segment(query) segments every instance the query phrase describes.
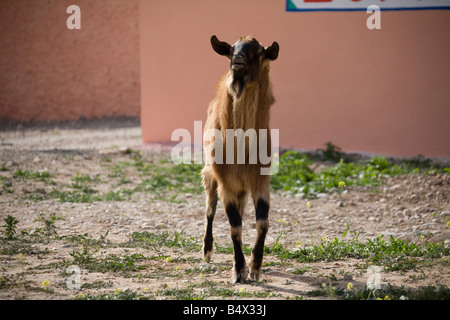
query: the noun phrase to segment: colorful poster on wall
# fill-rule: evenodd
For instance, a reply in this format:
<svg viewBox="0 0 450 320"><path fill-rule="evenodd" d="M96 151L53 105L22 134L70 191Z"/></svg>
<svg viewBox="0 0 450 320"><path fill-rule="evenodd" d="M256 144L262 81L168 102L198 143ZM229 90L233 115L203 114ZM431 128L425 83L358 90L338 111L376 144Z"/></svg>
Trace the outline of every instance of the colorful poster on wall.
<svg viewBox="0 0 450 320"><path fill-rule="evenodd" d="M372 5L377 5L382 10L414 10L437 9L450 9L450 0L287 0L287 4L286 7L287 11L344 11L367 10L368 7Z"/></svg>

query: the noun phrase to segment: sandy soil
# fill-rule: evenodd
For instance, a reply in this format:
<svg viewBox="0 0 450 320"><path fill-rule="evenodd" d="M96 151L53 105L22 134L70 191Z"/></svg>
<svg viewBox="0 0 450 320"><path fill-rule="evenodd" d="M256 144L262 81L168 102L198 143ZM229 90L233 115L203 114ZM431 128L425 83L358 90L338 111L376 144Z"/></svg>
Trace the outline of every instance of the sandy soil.
<svg viewBox="0 0 450 320"><path fill-rule="evenodd" d="M11 177L16 170L49 171L57 187L69 183L77 172L99 178L102 182L95 186L99 193L117 189L116 180L108 177L114 164L131 158L125 151L129 148L140 150L144 159L154 161L170 156L170 148L163 145L141 145L141 131L138 123L132 121L127 123L83 125L57 125L8 127L0 131L0 150L1 184L10 179L14 193L8 193L4 184L0 196L0 220L11 214L18 220L17 230L33 231L39 224L35 220L41 214L47 216L53 213L63 218L55 222L58 237L87 234L93 239L99 239L107 233L106 239L113 245L128 242L132 232L160 232L167 230L171 234L182 231L184 236L196 238L200 245L204 229L204 194L185 194L187 203L173 203L165 201L152 200L149 194L143 192L133 195L132 201L97 201L90 203L63 203L55 199L35 201L23 199L32 192L48 194L54 186L41 181ZM274 256L267 256L264 262L273 262L264 268L260 281L233 285L230 275L232 259L230 254L214 253L211 265L200 261L201 252L166 247L154 248L128 248L116 245L105 246L96 252L96 256L142 254L146 256L161 254L172 259L146 260L147 268L131 275L121 272L90 272L81 268L80 284L103 284L83 286L81 290L69 289L66 282L68 276L61 265L72 259L71 253L81 245L52 237L32 243L22 243L26 254L0 254L0 274L3 284L0 288L0 299L71 299L81 295L121 292L135 292L154 299L173 299L168 289L194 288L196 295L205 294L206 299L217 298L210 289L205 289L205 282L237 293L229 299L259 298L270 299L302 298L307 299L327 299L323 296L307 296L308 292L319 289L332 279L332 286L345 288L350 281L355 288L363 288L370 274L361 265L365 261L353 259L305 264L290 260L284 263ZM285 247L295 247L299 243L320 242L323 237L332 238L341 236L347 228L360 234L359 240L383 235L413 241L450 242L450 233L446 224L450 214L450 175L437 174L433 175L408 175L387 179L381 188L350 188L343 194L325 194L311 201L311 211L306 204L307 200L276 193L272 193L269 232L266 245L271 247L278 237ZM406 272L381 272L381 283L412 288L441 284L450 286L450 269L448 264L436 263ZM218 208L214 225L215 240L218 245L230 246L229 226L222 207ZM243 243L253 246L256 234L253 209L249 204L244 220ZM125 175L133 183L139 183L139 173L130 170ZM298 269L306 271L302 274L295 274ZM205 270L190 273L186 270ZM47 253L29 254L33 251Z"/></svg>

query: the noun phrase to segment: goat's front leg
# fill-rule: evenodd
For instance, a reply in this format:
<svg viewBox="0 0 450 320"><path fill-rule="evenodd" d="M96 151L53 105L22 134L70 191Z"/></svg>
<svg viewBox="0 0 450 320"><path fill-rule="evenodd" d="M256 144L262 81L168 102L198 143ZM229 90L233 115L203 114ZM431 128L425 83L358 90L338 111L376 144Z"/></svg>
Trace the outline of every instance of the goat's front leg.
<svg viewBox="0 0 450 320"><path fill-rule="evenodd" d="M264 198L268 199L268 196L264 197L258 197L254 199L256 212L256 220L257 236L254 248L253 248L249 265L250 269L250 276L258 282L261 271L263 258L264 249L264 245L267 232L269 228L268 214L269 210L269 202Z"/></svg>
<svg viewBox="0 0 450 320"><path fill-rule="evenodd" d="M244 282L246 278L248 273L244 255L242 249L242 217L239 211L237 203L232 202L228 202L225 206L225 210L229 220L230 224L230 230L231 238L233 243L234 255L232 278L234 283L240 282Z"/></svg>

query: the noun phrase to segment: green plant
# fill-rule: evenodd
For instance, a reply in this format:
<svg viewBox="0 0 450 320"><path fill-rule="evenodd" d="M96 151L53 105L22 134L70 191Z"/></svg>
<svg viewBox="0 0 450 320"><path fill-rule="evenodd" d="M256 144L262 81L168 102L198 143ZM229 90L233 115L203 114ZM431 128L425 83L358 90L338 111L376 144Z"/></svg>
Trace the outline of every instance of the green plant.
<svg viewBox="0 0 450 320"><path fill-rule="evenodd" d="M200 246L197 241L194 237L185 237L182 232L174 231L172 236L167 230L160 233L144 232L133 232L130 240L125 246L134 246L138 245L142 246L157 247L164 246L181 248L188 251L198 250Z"/></svg>
<svg viewBox="0 0 450 320"><path fill-rule="evenodd" d="M10 215L8 215L5 219L4 217L5 225L1 226L5 228L5 237L7 240L11 240L15 238L16 230L16 225L17 225L19 221L14 217Z"/></svg>
<svg viewBox="0 0 450 320"><path fill-rule="evenodd" d="M56 213L51 213L51 214L49 218L45 218L43 214L39 214L41 215L33 221L36 222L43 222L45 227L37 230L39 231L46 234L46 236L50 236L55 235L57 234L55 222L62 219L63 218L59 216L56 216Z"/></svg>
<svg viewBox="0 0 450 320"><path fill-rule="evenodd" d="M398 287L388 284L379 289L370 289L365 286L360 290L354 290L348 291L344 298L347 300L450 300L450 288L444 285L420 287L416 289L409 288L403 287L405 286Z"/></svg>
<svg viewBox="0 0 450 320"><path fill-rule="evenodd" d="M74 178L71 179L72 181L80 183L81 182L85 183L98 180L98 178L93 179L87 174L80 174L78 171L77 174Z"/></svg>
<svg viewBox="0 0 450 320"><path fill-rule="evenodd" d="M316 172L311 169L313 162L308 156L297 151L286 151L280 158L278 173L270 177L270 186L272 190L281 190L291 194L302 194L307 198L314 198L320 193L327 193L339 190L339 183L345 181L346 186L380 186L384 177L423 172L425 173L435 169L430 166L426 166L431 162L424 161L420 162L412 161L405 161L398 164L394 164L390 162L384 157L375 157L367 161L353 162L345 162L342 157L337 163L327 166L323 170ZM336 153L335 148L333 152Z"/></svg>
<svg viewBox="0 0 450 320"><path fill-rule="evenodd" d="M366 259L367 263L382 265L386 271L407 270L414 269L419 264L424 262L422 258L433 259L440 259L450 255L450 247L446 247L444 243L425 243L421 244L409 243L404 240L391 238L387 241L381 236L361 242L357 234L351 239L345 240L343 235L341 239L335 238L331 240L324 237L320 243L303 246L298 246L292 249L285 248L280 241L280 237L276 238L276 242L270 247L265 247L265 253L277 256L283 260L295 259L299 262L307 262L330 261L339 260L347 258Z"/></svg>
<svg viewBox="0 0 450 320"><path fill-rule="evenodd" d="M98 251L98 249L94 251L90 251L87 247L83 246L82 251L78 250L73 250L70 254L73 258L73 264L80 266L84 266L89 265L95 262L97 260L94 258L94 254Z"/></svg>
<svg viewBox="0 0 450 320"><path fill-rule="evenodd" d="M35 172L27 170L26 170L19 169L14 172L13 177L17 178L18 177L25 179L34 179L42 181L47 181L47 179L51 177L50 173L46 170L41 172Z"/></svg>
<svg viewBox="0 0 450 320"><path fill-rule="evenodd" d="M336 146L332 143L327 141L325 149L320 149L316 150L316 154L314 158L317 160L326 160L333 161L337 162L341 160L348 161L348 159L345 153L343 153L340 147Z"/></svg>
<svg viewBox="0 0 450 320"><path fill-rule="evenodd" d="M79 294L74 298L77 300L145 300L152 299L152 297L150 296L146 296L130 290L125 290L123 291L119 289L117 289L112 293L107 293L95 295L91 294Z"/></svg>

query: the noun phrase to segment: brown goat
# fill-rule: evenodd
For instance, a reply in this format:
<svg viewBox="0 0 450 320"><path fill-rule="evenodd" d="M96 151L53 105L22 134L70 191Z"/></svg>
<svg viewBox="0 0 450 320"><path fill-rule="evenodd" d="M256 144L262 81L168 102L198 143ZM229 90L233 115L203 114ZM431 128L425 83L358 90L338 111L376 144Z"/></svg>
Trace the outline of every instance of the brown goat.
<svg viewBox="0 0 450 320"><path fill-rule="evenodd" d="M234 249L233 282L242 282L246 279L248 271L242 249L242 222L244 210L248 200L248 195L250 191L255 206L256 216L257 237L249 265L251 278L258 281L260 275L262 263L265 237L269 227L268 216L270 199L269 184L269 175L261 175L261 168L270 167L271 163L263 164L259 159L255 162L249 161L250 156L249 151L258 152L258 147L249 137L247 145L244 135L245 153L245 162L241 164L236 163L236 141L239 137L233 136L227 140L228 134L227 129L244 131L255 130L258 141L263 138L260 133L260 129L266 129L267 137L263 142L269 155L271 155L271 143L269 129L269 108L274 103L269 76L269 61L274 60L278 57L279 47L275 41L270 47L264 47L255 39L251 37L242 38L233 45L218 40L216 36L211 36L212 47L217 54L227 57L230 61L230 69L218 83L216 97L209 105L207 119L204 130L204 139L206 163L202 173L204 186L206 194L206 224L203 248L203 260L210 261L213 251L213 244L212 225L216 209L218 196L221 200L230 223L230 231ZM226 158L234 158L233 163L216 161L215 157L218 151ZM212 131L220 133L214 137L214 141L222 140L222 145L217 145L207 138L207 133ZM232 139L234 155L227 154L226 146Z"/></svg>

